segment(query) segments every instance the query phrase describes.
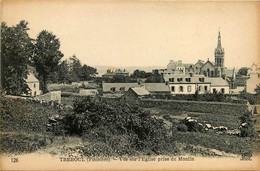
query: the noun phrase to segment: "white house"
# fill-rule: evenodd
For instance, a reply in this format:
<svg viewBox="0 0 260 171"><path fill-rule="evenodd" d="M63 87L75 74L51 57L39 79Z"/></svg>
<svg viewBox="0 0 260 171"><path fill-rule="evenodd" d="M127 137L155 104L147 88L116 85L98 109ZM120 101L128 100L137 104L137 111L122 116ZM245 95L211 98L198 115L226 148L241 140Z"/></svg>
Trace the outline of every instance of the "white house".
<svg viewBox="0 0 260 171"><path fill-rule="evenodd" d="M224 94L229 94L229 85L227 81L220 77L212 77L207 79L210 81L210 92L212 93L216 92L220 92Z"/></svg>
<svg viewBox="0 0 260 171"><path fill-rule="evenodd" d="M172 95L177 94L194 94L198 89L198 93L201 94L208 92L210 92L210 83L208 79L208 77L206 77L203 75L198 75L191 77L190 74L178 74L180 75L173 74L169 74L164 76L165 81L168 83L170 90Z"/></svg>
<svg viewBox="0 0 260 171"><path fill-rule="evenodd" d="M260 71L258 67L257 69L257 65L253 63L253 65L249 68L248 73L248 75L249 79L247 79L246 84L246 92L251 94L255 94L256 92L254 91L256 87L256 85L260 84L260 74L259 70Z"/></svg>
<svg viewBox="0 0 260 171"><path fill-rule="evenodd" d="M39 80L35 77L33 73L30 72L27 76L27 79L25 80L29 88L30 89L28 93L29 93L29 95L34 97L41 94L41 92L39 88Z"/></svg>

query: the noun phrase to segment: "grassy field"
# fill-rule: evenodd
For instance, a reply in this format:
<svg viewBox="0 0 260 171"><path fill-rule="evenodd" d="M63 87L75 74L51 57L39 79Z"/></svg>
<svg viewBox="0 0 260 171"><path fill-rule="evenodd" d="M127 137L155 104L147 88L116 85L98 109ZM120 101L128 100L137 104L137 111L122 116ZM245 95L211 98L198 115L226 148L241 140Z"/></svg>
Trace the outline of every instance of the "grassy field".
<svg viewBox="0 0 260 171"><path fill-rule="evenodd" d="M229 128L227 129L238 129L239 125L240 125L240 121L239 116L240 118L241 114L233 115L224 114L220 113L207 113L207 110L205 113L199 112L193 112L185 111L173 110L162 108L155 107L153 108L145 108L145 110L149 110L150 111L152 115L157 115L161 116L165 115L169 115L173 118L180 119L184 119L184 118L189 116L195 119L199 122L203 124L210 124L213 126L225 126Z"/></svg>
<svg viewBox="0 0 260 171"><path fill-rule="evenodd" d="M67 142L67 146L74 145L66 140L75 139L81 142L76 148L81 149L85 154L89 154L95 151L102 149L107 146L104 142L100 142L98 139L90 141L89 137L83 136L77 136L73 138L70 136L56 136L50 132L47 131L47 125L50 116L63 113L54 107L32 102L17 100L11 100L13 101L8 101L9 105L1 106L0 104L0 111L2 111L13 114L10 118L6 120L5 124L1 124L0 131L0 153L30 153L39 150L43 150L46 148L51 149L50 153L56 154L59 152L55 151L57 144L61 144ZM175 130L168 141L176 148L178 154L193 154L205 156L214 156L214 150L218 150L226 153L235 154L240 154L246 152L251 152L256 153L257 145L257 140L246 137L245 138L232 135L211 133L189 132L182 132ZM144 108L147 110L153 115L163 116L164 115L169 115L177 120L181 120L188 116L192 117L202 123L208 123L214 126L225 126L229 129L237 129L240 123L240 114L229 115L225 113L221 113L193 112L165 109L163 108L155 107L153 108ZM68 97L62 97L62 103L66 105L73 106L73 101L77 99L79 100L83 97L70 96ZM259 116L256 116L256 123L259 123ZM124 137L121 137L123 142L125 142ZM13 117L17 117L17 119L11 118ZM102 154L102 150L98 152ZM56 144L53 144L53 140Z"/></svg>

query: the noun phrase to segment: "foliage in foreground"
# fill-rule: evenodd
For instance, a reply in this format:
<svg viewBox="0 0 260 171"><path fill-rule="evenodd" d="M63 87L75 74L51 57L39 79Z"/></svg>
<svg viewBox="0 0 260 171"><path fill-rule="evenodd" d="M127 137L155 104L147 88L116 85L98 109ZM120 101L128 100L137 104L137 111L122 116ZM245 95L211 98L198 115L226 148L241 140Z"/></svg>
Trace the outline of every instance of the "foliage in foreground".
<svg viewBox="0 0 260 171"><path fill-rule="evenodd" d="M38 133L46 133L47 130L48 118L49 117L56 114L61 114L66 112L67 111L62 111L57 109L52 106L47 105L43 105L39 103L31 101L29 101L21 99L12 99L5 97L3 92L0 89L0 131L6 132L15 131L35 132Z"/></svg>
<svg viewBox="0 0 260 171"><path fill-rule="evenodd" d="M52 139L52 137L47 136L38 134L18 133L0 133L0 154L5 153L16 153L14 154L29 153L35 151L51 143Z"/></svg>
<svg viewBox="0 0 260 171"><path fill-rule="evenodd" d="M154 119L149 113L144 111L138 107L117 101L115 102L103 102L97 99L89 97L74 103L74 109L73 113L66 115L62 123L62 127L66 132L67 134L74 135L79 135L83 137L88 141L90 141L93 147L89 146L87 147L86 155L99 155L100 152L104 155L108 154L113 155L133 155L140 153L147 155L158 154L174 153L175 149L173 143L170 143L167 135L167 131L162 120Z"/></svg>
<svg viewBox="0 0 260 171"><path fill-rule="evenodd" d="M227 135L223 134L201 133L197 132L184 132L186 133L180 132L176 132L172 138L173 143L174 142L183 143L192 145L196 145L203 146L203 147L216 149L221 151L225 151L227 153L241 154L246 152L255 153L257 148L256 143L254 143L252 139L248 138L249 137L244 138L236 136Z"/></svg>

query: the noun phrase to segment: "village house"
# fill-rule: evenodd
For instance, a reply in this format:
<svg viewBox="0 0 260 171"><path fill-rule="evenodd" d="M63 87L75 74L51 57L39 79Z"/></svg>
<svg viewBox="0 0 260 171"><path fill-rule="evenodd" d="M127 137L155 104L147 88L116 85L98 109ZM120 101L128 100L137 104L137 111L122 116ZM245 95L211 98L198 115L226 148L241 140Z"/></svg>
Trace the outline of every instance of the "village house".
<svg viewBox="0 0 260 171"><path fill-rule="evenodd" d="M199 75L203 75L207 77L224 77L225 75L225 71L226 69L224 65L224 54L225 56L224 48L222 48L221 43L221 36L219 31L218 36L218 42L217 47L214 52L215 58L215 62L211 62L208 57L208 59L204 64L204 60L200 60L195 64L188 64L182 63L182 59L177 61L171 60L168 64L166 69L160 69L158 70L159 74L164 75L168 75L175 74L179 75L180 74L189 74L190 76Z"/></svg>
<svg viewBox="0 0 260 171"><path fill-rule="evenodd" d="M260 70L254 62L253 64L249 69L247 75L249 77L246 81L246 85L245 89L247 93L253 94L257 93L255 91L256 86L260 84Z"/></svg>
<svg viewBox="0 0 260 171"><path fill-rule="evenodd" d="M167 66L167 69L158 69L158 73L162 75L173 74L184 74L189 73L187 74L192 74L194 73L193 68L194 65L192 64L188 64L182 63L182 60L174 61L175 60L170 60L170 61ZM153 72L155 71L154 69Z"/></svg>
<svg viewBox="0 0 260 171"><path fill-rule="evenodd" d="M150 95L149 91L146 90L144 86L139 86L141 87L135 87L129 88L129 89L125 94L120 97L122 99L128 101L132 101L132 102L137 100L138 99L144 98L149 96Z"/></svg>
<svg viewBox="0 0 260 171"><path fill-rule="evenodd" d="M194 94L198 89L198 93L201 94L208 92L210 92L210 82L208 78L203 75L198 75L191 77L190 74L184 74L186 75L178 74L180 75L173 74L169 74L171 75L165 75L164 78L165 80L169 86L170 91L172 95L181 94Z"/></svg>
<svg viewBox="0 0 260 171"><path fill-rule="evenodd" d="M129 76L129 72L127 72L124 68L123 70L119 69L109 69L108 68L107 73L103 74L102 77L105 78L111 79L115 76L117 75L124 76Z"/></svg>
<svg viewBox="0 0 260 171"><path fill-rule="evenodd" d="M172 94L170 92L169 86L165 83L144 83L140 84L143 85L145 89L149 91L151 95L168 95Z"/></svg>
<svg viewBox="0 0 260 171"><path fill-rule="evenodd" d="M139 86L139 84L137 83L109 83L103 82L102 85L102 90L103 94L121 94L121 95L127 91L130 89L128 88L135 87Z"/></svg>
<svg viewBox="0 0 260 171"><path fill-rule="evenodd" d="M41 92L39 88L39 81L34 75L32 72L28 72L30 73L28 74L26 79L25 80L29 88L28 95L33 97L37 96L41 94Z"/></svg>
<svg viewBox="0 0 260 171"><path fill-rule="evenodd" d="M227 81L220 77L215 77L217 78L208 78L208 79L210 83L210 93L220 93L218 92L225 94L229 94L229 85Z"/></svg>

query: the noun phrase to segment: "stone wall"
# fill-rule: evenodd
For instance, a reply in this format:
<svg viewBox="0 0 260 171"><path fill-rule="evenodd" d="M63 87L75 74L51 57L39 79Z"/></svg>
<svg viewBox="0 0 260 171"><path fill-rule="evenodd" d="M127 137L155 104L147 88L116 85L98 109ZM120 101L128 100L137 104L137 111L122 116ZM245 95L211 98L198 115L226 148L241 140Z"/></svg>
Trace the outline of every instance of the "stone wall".
<svg viewBox="0 0 260 171"><path fill-rule="evenodd" d="M58 101L56 102L61 103L61 91L53 91L48 93L47 93L36 97L37 100L46 101Z"/></svg>

